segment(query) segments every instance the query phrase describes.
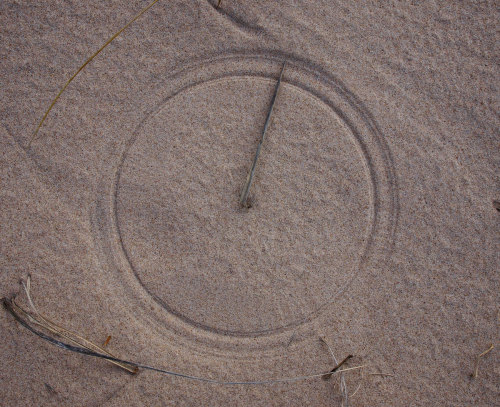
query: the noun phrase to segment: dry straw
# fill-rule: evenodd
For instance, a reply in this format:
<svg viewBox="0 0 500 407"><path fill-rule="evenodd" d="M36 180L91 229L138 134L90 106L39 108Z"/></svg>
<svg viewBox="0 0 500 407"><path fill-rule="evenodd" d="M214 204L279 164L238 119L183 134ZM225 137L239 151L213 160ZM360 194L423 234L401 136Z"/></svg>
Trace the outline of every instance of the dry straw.
<svg viewBox="0 0 500 407"><path fill-rule="evenodd" d="M113 358L117 357L102 347L86 339L80 335L57 324L41 314L38 310L33 301L31 294L31 279L29 276L26 282L27 283L21 282L29 304L31 308L31 312L26 311L16 303L15 298L11 299L11 308L18 316L22 316L33 324L41 327L61 338L64 338L73 344L94 352L102 353ZM108 361L124 369L130 373L137 373L137 368L128 364L110 360ZM103 345L106 346L107 342Z"/></svg>
<svg viewBox="0 0 500 407"><path fill-rule="evenodd" d="M85 67L98 55L115 39L126 29L134 22L138 19L147 11L160 0L155 0L144 8L125 25L105 42L102 46L83 63L79 68L67 81L53 100L45 112L43 116L30 139L27 146L30 147L32 143L37 137L39 131L46 119L52 109L68 86Z"/></svg>
<svg viewBox="0 0 500 407"><path fill-rule="evenodd" d="M27 145L28 149L31 146L32 142L36 139L41 128L46 119L53 108L61 96L69 85L84 68L98 55L114 40L125 30L145 13L152 7L160 0L155 0L144 8L137 14L127 23L113 35L95 52L91 55L65 83L51 103L45 112L42 118L38 124ZM222 0L219 0L216 9L220 7Z"/></svg>
<svg viewBox="0 0 500 407"><path fill-rule="evenodd" d="M43 316L37 309L32 298L30 277L29 276L26 283L22 283L31 311L25 309L17 303L15 297L11 299L3 299L4 306L22 326L46 341L63 349L74 352L103 359L115 364L130 373L136 373L139 368L177 377L198 381L224 385L247 385L270 384L298 381L322 377L333 374L342 374L345 372L367 368L363 365L341 369L337 367L330 371L314 373L300 376L277 378L271 378L262 380L244 381L226 381L197 376L171 371L161 368L119 358L107 351L102 347L65 328ZM51 334L48 334L37 329L34 327L41 328ZM60 338L67 340L69 342L63 342Z"/></svg>
<svg viewBox="0 0 500 407"><path fill-rule="evenodd" d="M494 344L491 344L489 348L477 356L476 359L474 373L471 374L472 379L473 378L477 378L478 376L480 359L486 355L494 349Z"/></svg>
<svg viewBox="0 0 500 407"><path fill-rule="evenodd" d="M320 341L324 343L327 347L329 351L332 358L337 365L326 375L322 378L327 380L336 372L340 371L340 390L342 397L342 407L348 407L349 403L349 395L344 375L339 369L342 365L346 363L349 359L353 357L352 355L349 355L345 358L339 363L334 354L331 347L326 340L322 337L320 337Z"/></svg>

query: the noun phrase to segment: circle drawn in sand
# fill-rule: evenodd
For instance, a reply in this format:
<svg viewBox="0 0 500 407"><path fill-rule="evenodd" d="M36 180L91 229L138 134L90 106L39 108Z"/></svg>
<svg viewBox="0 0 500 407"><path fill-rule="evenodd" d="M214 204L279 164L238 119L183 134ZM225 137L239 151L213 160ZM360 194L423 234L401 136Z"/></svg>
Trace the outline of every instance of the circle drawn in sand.
<svg viewBox="0 0 500 407"><path fill-rule="evenodd" d="M341 295L357 272L364 269L373 250L386 246L394 224L393 174L388 151L373 121L355 97L334 80L309 68L300 61L289 60L251 191L252 209L244 210L239 207L238 199L259 140L281 61L270 57L241 56L209 61L181 72L176 79L177 88L166 91L165 97L137 128L125 151L117 174L114 207L116 228L123 252L141 287L182 324L226 336L253 337L282 332L312 320Z"/></svg>

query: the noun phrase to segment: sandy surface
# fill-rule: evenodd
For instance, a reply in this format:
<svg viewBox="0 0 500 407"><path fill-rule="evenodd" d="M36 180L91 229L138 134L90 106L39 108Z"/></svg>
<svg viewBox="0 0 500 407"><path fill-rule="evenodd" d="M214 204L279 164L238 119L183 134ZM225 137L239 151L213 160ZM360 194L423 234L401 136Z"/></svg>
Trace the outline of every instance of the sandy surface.
<svg viewBox="0 0 500 407"><path fill-rule="evenodd" d="M29 149L26 144L49 103L71 73L148 2L4 1L0 5L0 172L0 296L7 297L19 292L19 281L31 273L35 301L44 314L100 344L111 334L109 349L119 356L175 371L224 380L254 380L322 372L334 366L319 336L326 337L338 359L354 354L347 366L368 365L363 371L346 373L347 384L353 406L492 406L499 397L498 331L499 218L492 201L500 199L498 116L498 13L493 2L431 3L420 4L332 1L267 2L223 0L219 11L212 1L160 1L89 64L64 93ZM219 405L264 406L341 405L339 378L254 386L224 386L194 382L144 371L132 377L108 363L57 349L20 327L7 312L0 312L1 406L50 405L114 406L131 405ZM288 63L251 192L252 208L242 210L237 200L253 157L282 63ZM476 356L494 343L497 347L482 359L477 379L470 378Z"/></svg>

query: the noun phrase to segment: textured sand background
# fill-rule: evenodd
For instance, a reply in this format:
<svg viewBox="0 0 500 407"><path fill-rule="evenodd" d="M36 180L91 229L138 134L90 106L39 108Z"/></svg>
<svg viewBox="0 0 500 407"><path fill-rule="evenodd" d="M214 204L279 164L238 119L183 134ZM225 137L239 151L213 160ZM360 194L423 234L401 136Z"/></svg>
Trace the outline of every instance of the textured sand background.
<svg viewBox="0 0 500 407"><path fill-rule="evenodd" d="M345 374L350 392L361 386L350 406L489 406L499 402L498 347L482 359L477 379L470 379L476 355L498 341L499 214L492 202L499 198L498 11L493 2L386 2L308 1L284 2L223 0L219 11L213 1L161 1L100 54L67 89L29 149L26 144L49 102L84 61L148 2L2 1L0 5L0 133L1 169L0 297L19 292L19 280L31 273L34 299L44 314L100 344L111 334L110 350L122 357L190 374L226 380L242 380L301 375L329 369L333 364L319 336L327 338L338 359L353 353L349 366L366 364L365 375ZM341 405L338 378L258 386L222 386L193 382L144 371L133 377L107 363L57 349L23 329L5 312L1 312L0 405L5 406L46 405L118 406L129 405ZM258 141L282 60L289 60L252 192L254 206L246 212L236 203ZM391 377L368 375L375 372L391 373Z"/></svg>

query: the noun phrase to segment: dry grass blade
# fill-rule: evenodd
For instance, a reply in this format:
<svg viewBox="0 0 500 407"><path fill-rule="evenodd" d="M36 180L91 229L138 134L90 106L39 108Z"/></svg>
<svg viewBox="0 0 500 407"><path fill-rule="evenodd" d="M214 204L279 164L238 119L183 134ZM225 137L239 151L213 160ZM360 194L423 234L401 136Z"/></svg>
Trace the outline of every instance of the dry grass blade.
<svg viewBox="0 0 500 407"><path fill-rule="evenodd" d="M84 62L74 74L70 77L56 96L53 100L40 121L37 127L28 143L28 149L36 138L40 129L45 121L48 115L62 94L69 85L82 70L100 53L115 39L126 29L134 22L139 18L156 3L160 0L155 0L143 9L124 26L104 43L101 47Z"/></svg>
<svg viewBox="0 0 500 407"><path fill-rule="evenodd" d="M243 189L240 196L240 206L248 208L252 205L248 205L248 197L249 193L255 173L256 167L264 141L266 137L267 130L270 124L272 115L278 94L282 81L283 75L286 65L286 59L283 63L278 81L277 81L270 105L264 125L260 140L258 144L254 158Z"/></svg>
<svg viewBox="0 0 500 407"><path fill-rule="evenodd" d="M471 377L476 378L478 377L478 375L480 359L490 352L494 349L494 344L491 344L489 348L477 356L475 365L475 369L473 374L471 374Z"/></svg>
<svg viewBox="0 0 500 407"><path fill-rule="evenodd" d="M344 365L349 359L353 357L353 355L349 355L346 357L340 362L327 374L323 376L323 379L326 380L330 379L333 373L340 369L340 367Z"/></svg>
<svg viewBox="0 0 500 407"><path fill-rule="evenodd" d="M32 322L59 336L68 340L74 344L81 346L92 351L106 354L112 357L116 357L102 347L84 338L76 333L65 328L57 324L41 314L38 310L33 301L31 294L31 280L29 276L26 283L22 282L23 287L33 314L25 310L16 303L13 298L12 303L16 310L27 318ZM114 364L126 370L131 373L137 373L137 367L131 367L125 364L109 360L109 362Z"/></svg>
<svg viewBox="0 0 500 407"><path fill-rule="evenodd" d="M364 376L364 370L361 371L361 376L360 381L356 389L350 396L351 398L355 396L358 392L360 389L363 382Z"/></svg>
<svg viewBox="0 0 500 407"><path fill-rule="evenodd" d="M336 364L336 367L327 375L323 376L323 378L328 377L332 374L336 372L340 372L340 390L343 398L342 402L342 406L348 407L349 403L349 396L345 379L343 372L351 369L345 369L339 370L339 367L347 361L353 355L350 355L346 358L340 363L339 363L334 354L332 349L328 343L324 338L320 337L321 342L323 342L327 347L329 351L332 358Z"/></svg>
<svg viewBox="0 0 500 407"><path fill-rule="evenodd" d="M21 325L39 337L52 344L65 350L106 360L121 365L144 369L167 375L175 376L181 378L203 382L224 385L267 385L279 383L299 381L323 377L326 372L317 373L301 376L285 377L251 381L226 381L181 373L128 360L116 358L108 353L97 352L86 347L72 345L61 341L34 328L32 325L38 325L58 335L57 331L46 326L44 322L17 305L14 301L4 298L2 301L5 308L15 319ZM350 368L338 370L334 373L340 373L353 370L362 369L365 365ZM78 343L72 338L72 343Z"/></svg>
<svg viewBox="0 0 500 407"><path fill-rule="evenodd" d="M376 376L391 377L395 377L395 375L394 374L384 373L369 373L368 375L372 376Z"/></svg>

